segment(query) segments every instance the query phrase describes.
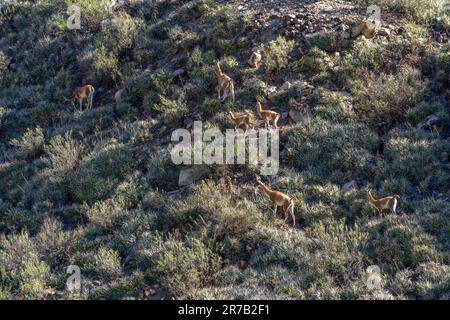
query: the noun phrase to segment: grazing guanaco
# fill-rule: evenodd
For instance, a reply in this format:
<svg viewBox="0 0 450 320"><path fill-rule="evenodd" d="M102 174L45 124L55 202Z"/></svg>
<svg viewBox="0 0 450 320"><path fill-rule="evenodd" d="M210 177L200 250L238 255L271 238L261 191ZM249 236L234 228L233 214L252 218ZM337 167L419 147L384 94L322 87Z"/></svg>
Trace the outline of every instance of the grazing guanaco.
<svg viewBox="0 0 450 320"><path fill-rule="evenodd" d="M262 59L262 56L260 50L256 50L258 51L253 52L248 61L249 65L256 69L258 68L260 63Z"/></svg>
<svg viewBox="0 0 450 320"><path fill-rule="evenodd" d="M95 90L93 86L91 85L84 85L86 86L76 88L73 93L70 97L66 99L74 104L75 101L78 100L80 105L80 112L82 109L82 103L85 98L87 101L87 109L88 109L92 108L93 102L93 95Z"/></svg>
<svg viewBox="0 0 450 320"><path fill-rule="evenodd" d="M278 128L277 123L280 117L280 114L274 111L268 110L263 110L260 102L258 100L257 105L257 111L261 118L264 120L266 129L270 127L270 123L271 121L275 129L277 129Z"/></svg>
<svg viewBox="0 0 450 320"><path fill-rule="evenodd" d="M375 207L380 215L382 214L382 210L386 209L390 209L392 213L396 213L396 209L398 200L400 199L400 195L395 195L379 199L375 199L372 194L371 191L368 191L368 197L369 203Z"/></svg>
<svg viewBox="0 0 450 320"><path fill-rule="evenodd" d="M232 111L229 111L230 117L233 122L234 122L235 128L236 129L243 125L245 128L246 131L249 127L252 127L252 121L250 112L247 112L243 115L237 116L236 117Z"/></svg>
<svg viewBox="0 0 450 320"><path fill-rule="evenodd" d="M233 102L235 101L235 97L234 86L233 80L227 75L222 72L219 62L217 62L215 67L215 71L218 78L218 87L217 85L216 89L218 92L218 97L221 102L225 101L226 98L231 94ZM222 91L222 96L221 94Z"/></svg>
<svg viewBox="0 0 450 320"><path fill-rule="evenodd" d="M290 212L293 222L293 226L295 227L294 203L293 199L287 195L281 192L272 190L268 187L257 177L256 179L263 189L268 196L270 200L274 207L274 213L276 216L276 211L278 206L282 206L285 218L283 223L286 223Z"/></svg>

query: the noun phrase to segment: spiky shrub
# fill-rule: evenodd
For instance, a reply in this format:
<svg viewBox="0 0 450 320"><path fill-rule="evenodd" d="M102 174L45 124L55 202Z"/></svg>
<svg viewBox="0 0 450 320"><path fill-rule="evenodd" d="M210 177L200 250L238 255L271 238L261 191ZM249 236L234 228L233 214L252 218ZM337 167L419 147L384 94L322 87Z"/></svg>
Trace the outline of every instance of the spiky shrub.
<svg viewBox="0 0 450 320"><path fill-rule="evenodd" d="M438 250L436 250L436 239L423 231L423 229L416 221L402 217L392 217L379 224L368 227L369 239L367 250L368 255L370 259L376 259L380 267L388 273L393 274L399 270L410 268L414 269L423 263L440 261L440 255Z"/></svg>
<svg viewBox="0 0 450 320"><path fill-rule="evenodd" d="M116 54L120 54L133 46L135 37L136 37L139 20L136 22L130 15L125 12L120 12L111 19L106 21L102 27L102 32L99 36L99 41L107 48L111 51L116 52Z"/></svg>
<svg viewBox="0 0 450 320"><path fill-rule="evenodd" d="M359 118L375 129L385 132L397 124L402 123L405 119L407 113L421 98L420 94L424 90L425 86L417 70L406 70L397 75L384 75L374 81L370 81L371 84L364 90L358 90L355 94L355 109Z"/></svg>
<svg viewBox="0 0 450 320"><path fill-rule="evenodd" d="M312 173L323 179L338 183L343 181L358 180L366 180L371 178L375 169L372 151L376 149L378 141L377 135L360 124L335 124L326 120L316 119L311 120L292 128L287 146L284 152L284 156L295 166L299 169L304 170L312 170Z"/></svg>
<svg viewBox="0 0 450 320"><path fill-rule="evenodd" d="M432 189L444 190L448 189L450 183L446 175L442 169L440 158L442 153L450 151L448 145L445 145L431 133L418 129L406 129L404 130L398 129L390 132L388 138L385 148L386 157L388 161L385 170L385 176L389 176L408 179L412 184L416 185L420 183L425 187L429 187ZM434 175L437 179L435 182L428 180Z"/></svg>
<svg viewBox="0 0 450 320"><path fill-rule="evenodd" d="M82 202L85 201L90 204L100 200L104 200L118 182L118 180L123 178L126 173L133 169L132 156L129 150L123 146L113 142L104 146L99 146L98 150L93 150L89 155L85 157L68 181L68 188L73 196Z"/></svg>
<svg viewBox="0 0 450 320"><path fill-rule="evenodd" d="M208 47L217 50L220 54L227 55L231 55L248 40L239 34L248 27L251 25L251 13L243 14L237 14L231 6L218 6L217 8L208 11L205 15L206 21L213 22L212 27L206 32L206 43L208 43ZM216 22L220 21L220 23Z"/></svg>
<svg viewBox="0 0 450 320"><path fill-rule="evenodd" d="M0 286L3 292L11 298L34 299L39 299L44 297L49 275L49 268L47 264L43 262L34 242L29 237L27 231L22 233L10 236L0 242Z"/></svg>
<svg viewBox="0 0 450 320"><path fill-rule="evenodd" d="M20 140L14 138L10 141L11 145L16 146L16 154L20 157L28 157L33 158L37 156L43 149L44 141L44 137L42 128L38 127L34 129L27 129L24 134Z"/></svg>
<svg viewBox="0 0 450 320"><path fill-rule="evenodd" d="M121 269L121 262L120 257L117 252L111 249L108 249L102 246L98 251L98 253L94 256L95 272L99 274L101 277L109 279L114 279L121 275L122 270Z"/></svg>
<svg viewBox="0 0 450 320"><path fill-rule="evenodd" d="M54 177L59 180L60 175L64 175L72 171L76 166L80 158L84 151L84 146L78 141L72 138L72 132L68 131L63 135L57 135L51 138L49 144L44 146L44 150L46 155L43 161L54 174Z"/></svg>
<svg viewBox="0 0 450 320"><path fill-rule="evenodd" d="M270 41L267 45L263 47L262 54L262 64L266 72L271 73L278 72L287 67L289 60L289 56L294 48L295 42L290 40L286 40L283 36L277 36L279 37L275 40Z"/></svg>
<svg viewBox="0 0 450 320"><path fill-rule="evenodd" d="M160 223L164 225L167 224L174 228L180 228L187 229L193 226L198 222L202 221L220 236L223 237L227 235L243 235L256 223L260 220L255 206L246 201L240 206L235 206L229 196L222 193L216 184L210 181L202 183L196 187L187 199L176 202L168 208L168 213L160 217ZM205 203L204 199L211 199Z"/></svg>
<svg viewBox="0 0 450 320"><path fill-rule="evenodd" d="M194 290L202 287L210 283L220 268L221 262L221 258L200 240L195 238L191 238L184 242L171 238L168 241L160 243L162 250L156 259L154 272L158 277L161 284L171 295L176 296L188 295Z"/></svg>

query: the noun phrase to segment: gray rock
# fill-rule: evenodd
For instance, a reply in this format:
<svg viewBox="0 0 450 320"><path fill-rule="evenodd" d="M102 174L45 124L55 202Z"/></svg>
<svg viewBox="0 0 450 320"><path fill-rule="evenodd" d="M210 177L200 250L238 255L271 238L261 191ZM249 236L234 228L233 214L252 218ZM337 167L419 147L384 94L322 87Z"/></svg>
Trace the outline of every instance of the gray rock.
<svg viewBox="0 0 450 320"><path fill-rule="evenodd" d="M201 179L206 175L208 171L206 167L202 165L195 165L188 168L184 168L180 171L178 184L180 188L183 187L187 186Z"/></svg>
<svg viewBox="0 0 450 320"><path fill-rule="evenodd" d="M349 182L344 184L341 188L341 191L344 196L352 191L357 191L358 189L358 188L357 184L355 180L353 180Z"/></svg>
<svg viewBox="0 0 450 320"><path fill-rule="evenodd" d="M174 76L172 77L177 77L183 75L186 71L184 69L180 68L181 69L178 69L174 71L173 71L172 75Z"/></svg>

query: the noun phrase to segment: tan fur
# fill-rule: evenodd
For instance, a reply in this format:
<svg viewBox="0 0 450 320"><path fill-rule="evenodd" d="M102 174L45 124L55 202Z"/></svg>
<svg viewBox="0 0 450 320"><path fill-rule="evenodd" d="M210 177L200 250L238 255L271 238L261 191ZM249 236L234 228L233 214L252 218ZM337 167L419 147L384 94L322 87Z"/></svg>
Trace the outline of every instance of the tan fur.
<svg viewBox="0 0 450 320"><path fill-rule="evenodd" d="M234 122L235 128L236 129L243 125L245 128L245 130L252 126L251 114L248 111L245 115L235 116L232 111L229 111L230 117L230 119Z"/></svg>
<svg viewBox="0 0 450 320"><path fill-rule="evenodd" d="M280 114L274 111L268 110L263 110L260 102L257 102L257 111L261 118L264 120L266 129L270 127L271 122L275 129L277 129L278 128L277 123L280 117Z"/></svg>
<svg viewBox="0 0 450 320"><path fill-rule="evenodd" d="M290 213L293 221L293 226L295 227L294 203L293 199L287 195L281 192L272 190L263 183L257 178L257 181L261 186L270 199L271 203L274 207L274 214L276 214L276 211L278 206L282 206L285 217L284 223L285 221L285 224L289 216L288 214Z"/></svg>
<svg viewBox="0 0 450 320"><path fill-rule="evenodd" d="M396 208L398 201L401 197L399 195L395 195L379 199L375 199L370 191L368 191L368 200L370 204L376 208L379 214L382 214L383 209L390 209L392 213L396 213Z"/></svg>
<svg viewBox="0 0 450 320"><path fill-rule="evenodd" d="M67 100L73 103L78 100L80 105L80 112L82 109L82 103L85 98L87 101L87 109L88 109L92 108L93 102L93 95L95 90L93 86L91 85L84 85L86 86L76 88L73 93Z"/></svg>
<svg viewBox="0 0 450 320"><path fill-rule="evenodd" d="M218 92L218 97L221 102L225 101L226 98L231 94L233 103L235 101L235 97L234 86L233 80L227 75L223 73L220 67L220 63L217 63L215 67L215 71L218 78L218 87L217 85L216 89Z"/></svg>

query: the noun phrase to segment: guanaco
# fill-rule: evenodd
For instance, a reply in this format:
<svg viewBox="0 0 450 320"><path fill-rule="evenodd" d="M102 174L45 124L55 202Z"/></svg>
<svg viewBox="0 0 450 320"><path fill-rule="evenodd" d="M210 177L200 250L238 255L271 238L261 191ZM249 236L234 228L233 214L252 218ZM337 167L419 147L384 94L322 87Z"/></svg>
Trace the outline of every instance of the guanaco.
<svg viewBox="0 0 450 320"><path fill-rule="evenodd" d="M260 63L262 59L262 56L260 50L256 50L258 51L253 52L248 61L249 65L256 69L258 68Z"/></svg>
<svg viewBox="0 0 450 320"><path fill-rule="evenodd" d="M293 221L293 226L295 227L294 203L293 199L287 195L281 192L272 190L268 187L257 177L256 179L263 189L268 196L272 205L274 206L274 213L276 216L276 211L278 206L282 206L285 217L284 222L285 224L290 214Z"/></svg>
<svg viewBox="0 0 450 320"><path fill-rule="evenodd" d="M398 200L400 199L400 195L395 195L379 199L375 199L372 194L371 191L368 191L368 197L369 203L375 207L380 215L381 215L383 210L386 209L390 209L392 213L396 213L396 209Z"/></svg>
<svg viewBox="0 0 450 320"><path fill-rule="evenodd" d="M95 90L93 86L91 85L84 85L86 86L76 88L73 93L70 97L66 99L74 104L75 101L78 100L80 105L80 112L82 109L82 103L85 98L87 101L87 109L88 109L92 108L93 102L93 95Z"/></svg>
<svg viewBox="0 0 450 320"><path fill-rule="evenodd" d="M235 99L234 84L232 79L227 75L222 72L219 62L217 62L215 67L215 71L218 78L218 87L217 85L216 89L218 92L218 97L221 102L225 101L226 98L231 94L233 102L234 104ZM222 91L222 96L221 94Z"/></svg>
<svg viewBox="0 0 450 320"><path fill-rule="evenodd" d="M252 127L252 121L250 112L247 112L243 115L237 116L231 111L229 111L230 117L233 122L234 122L235 128L236 129L243 125L245 128L246 131L249 127Z"/></svg>
<svg viewBox="0 0 450 320"><path fill-rule="evenodd" d="M268 110L263 110L260 102L258 100L257 105L257 111L261 118L264 120L266 129L268 129L270 127L270 123L271 121L273 125L276 130L278 128L277 123L280 117L280 114L274 111Z"/></svg>

